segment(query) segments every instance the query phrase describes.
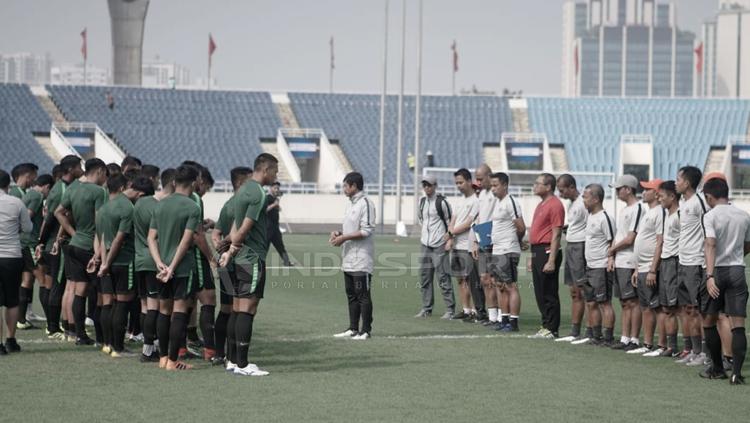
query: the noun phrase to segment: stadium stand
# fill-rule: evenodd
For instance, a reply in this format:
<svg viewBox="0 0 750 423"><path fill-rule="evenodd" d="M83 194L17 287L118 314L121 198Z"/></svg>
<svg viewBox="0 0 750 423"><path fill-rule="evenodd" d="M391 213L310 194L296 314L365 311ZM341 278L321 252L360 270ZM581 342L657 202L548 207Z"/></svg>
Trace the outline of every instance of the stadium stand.
<svg viewBox="0 0 750 423"><path fill-rule="evenodd" d="M268 93L262 92L174 90L117 87L47 86L53 100L69 121L95 122L106 132L110 134L126 153L135 155L161 167L174 166L186 159L196 160L209 167L216 179L228 179L230 168L240 165L250 165L253 158L261 152L260 137L274 138L281 122ZM109 91L114 99L114 107L110 109L106 96Z"/></svg>
<svg viewBox="0 0 750 423"><path fill-rule="evenodd" d="M479 97L424 96L422 104L422 139L420 148L423 153L430 150L434 153L436 167L473 167L482 160L482 147L484 143L499 143L503 132L512 130L511 114L506 99L499 97ZM351 162L352 167L362 173L366 181L376 182L378 178L380 103L380 95L289 93L292 109L302 127L323 129L329 139L338 140L342 149ZM404 100L404 132L402 174L402 182L410 183L412 176L407 167L406 152L414 149L414 96L406 96ZM396 147L396 130L397 96L388 96L387 103L385 151L392 157ZM395 165L392 160L386 160L385 183L396 183Z"/></svg>
<svg viewBox="0 0 750 423"><path fill-rule="evenodd" d="M2 154L0 154L0 167L8 172L17 164L23 162L33 162L39 165L42 171L49 172L54 164L37 142L33 136L33 132L50 132L51 120L35 99L28 86L17 84L0 84L0 145L2 145Z"/></svg>
<svg viewBox="0 0 750 423"><path fill-rule="evenodd" d="M598 172L616 172L619 161L619 145L621 134L649 134L654 137L654 177L673 178L680 166L691 164L703 169L711 146L724 146L729 136L746 133L748 118L750 114L750 100L690 99L582 98L528 98L531 131L545 133L550 143L565 144L570 170Z"/></svg>

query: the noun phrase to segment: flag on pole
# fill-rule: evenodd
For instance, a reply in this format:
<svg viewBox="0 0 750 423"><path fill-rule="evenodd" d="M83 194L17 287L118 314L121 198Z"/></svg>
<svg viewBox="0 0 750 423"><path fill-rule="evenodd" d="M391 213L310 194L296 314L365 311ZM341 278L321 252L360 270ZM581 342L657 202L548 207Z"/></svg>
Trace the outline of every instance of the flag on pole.
<svg viewBox="0 0 750 423"><path fill-rule="evenodd" d="M209 43L208 47L209 61L211 61L211 58L213 54L217 47L217 46L213 39L211 34L209 32Z"/></svg>
<svg viewBox="0 0 750 423"><path fill-rule="evenodd" d="M335 69L335 65L334 46L334 37L332 36L331 35L329 43L330 47L330 67L332 70Z"/></svg>
<svg viewBox="0 0 750 423"><path fill-rule="evenodd" d="M85 62L87 59L87 30L85 27L84 29L80 34L82 38L82 43L81 50L82 56Z"/></svg>
<svg viewBox="0 0 750 423"><path fill-rule="evenodd" d="M455 39L452 44L451 48L453 52L453 72L457 72L459 70L458 65L458 58L457 45Z"/></svg>
<svg viewBox="0 0 750 423"><path fill-rule="evenodd" d="M704 60L703 49L704 48L703 43L700 43L694 50L695 55L696 53L696 69L697 73L702 73Z"/></svg>

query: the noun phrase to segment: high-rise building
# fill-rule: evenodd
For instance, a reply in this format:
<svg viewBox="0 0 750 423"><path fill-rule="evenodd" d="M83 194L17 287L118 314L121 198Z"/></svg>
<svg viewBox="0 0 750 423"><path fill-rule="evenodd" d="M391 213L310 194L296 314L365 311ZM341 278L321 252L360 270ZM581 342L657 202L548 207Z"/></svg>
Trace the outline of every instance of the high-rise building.
<svg viewBox="0 0 750 423"><path fill-rule="evenodd" d="M5 83L23 83L33 85L42 85L49 82L52 63L50 54L40 55L29 53L15 53L6 55L0 54L0 82Z"/></svg>
<svg viewBox="0 0 750 423"><path fill-rule="evenodd" d="M703 23L703 63L700 78L699 94L705 97L721 97L750 98L750 0L741 1L737 0L721 0L719 4L719 9L715 17Z"/></svg>
<svg viewBox="0 0 750 423"><path fill-rule="evenodd" d="M694 95L694 33L679 30L676 25L674 3L662 3L655 0L588 0L584 2L569 0L563 6L563 22L562 95L567 96L608 96L685 97Z"/></svg>
<svg viewBox="0 0 750 423"><path fill-rule="evenodd" d="M52 67L51 74L50 83L57 85L111 85L111 76L109 70L90 65L87 65L85 71L81 63L76 65L64 65Z"/></svg>
<svg viewBox="0 0 750 423"><path fill-rule="evenodd" d="M189 69L181 65L174 63L157 62L152 62L144 63L142 67L142 86L155 88L159 87L164 88L187 87L191 84Z"/></svg>

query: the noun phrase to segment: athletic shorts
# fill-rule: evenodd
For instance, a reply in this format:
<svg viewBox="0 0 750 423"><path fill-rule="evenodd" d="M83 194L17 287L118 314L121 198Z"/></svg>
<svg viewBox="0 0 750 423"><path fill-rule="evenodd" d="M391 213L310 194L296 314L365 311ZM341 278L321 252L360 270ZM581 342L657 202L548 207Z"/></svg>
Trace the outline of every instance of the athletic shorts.
<svg viewBox="0 0 750 423"><path fill-rule="evenodd" d="M220 304L225 305L229 305L233 304L233 300L235 293L235 287L237 283L236 278L236 273L233 265L230 271L229 268L218 268L219 278Z"/></svg>
<svg viewBox="0 0 750 423"><path fill-rule="evenodd" d="M465 250L452 250L450 254L450 264L452 276L461 279L465 279L469 277L474 268L475 263L470 252Z"/></svg>
<svg viewBox="0 0 750 423"><path fill-rule="evenodd" d="M111 273L99 278L99 282L97 286L97 291L102 294L113 295L115 294L113 281Z"/></svg>
<svg viewBox="0 0 750 423"><path fill-rule="evenodd" d="M614 291L614 295L622 301L637 298L636 288L632 284L632 276L635 271L634 269L620 268L615 268L614 277L615 275Z"/></svg>
<svg viewBox="0 0 750 423"><path fill-rule="evenodd" d="M695 306L702 310L707 300L707 296L705 276L705 272L702 266L689 266L679 265L678 279L679 283L678 287L678 304L686 306L689 305Z"/></svg>
<svg viewBox="0 0 750 423"><path fill-rule="evenodd" d="M748 292L744 266L722 266L714 268L714 280L720 291L719 297L715 299L708 296L707 300L701 310L701 314L710 314L715 315L723 313L729 316L746 317L747 312Z"/></svg>
<svg viewBox="0 0 750 423"><path fill-rule="evenodd" d="M0 258L0 306L11 308L19 306L19 294L22 278L23 269L24 265L23 258Z"/></svg>
<svg viewBox="0 0 750 423"><path fill-rule="evenodd" d="M212 271L208 261L200 252L196 253L201 257L196 257L195 266L193 270L193 280L194 278L193 289L197 292L203 290L215 290L215 284Z"/></svg>
<svg viewBox="0 0 750 423"><path fill-rule="evenodd" d="M110 273L111 276L114 293L120 295L124 295L133 293L136 287L134 269L134 264L124 265L112 266Z"/></svg>
<svg viewBox="0 0 750 423"><path fill-rule="evenodd" d="M564 276L564 283L569 286L581 286L585 284L586 280L585 242L570 242L572 243L567 243L564 254L565 261Z"/></svg>
<svg viewBox="0 0 750 423"><path fill-rule="evenodd" d="M679 260L677 256L661 259L659 270L659 280L658 284L659 288L659 299L660 305L667 307L676 307L678 304L678 294L679 284L678 280L679 268Z"/></svg>
<svg viewBox="0 0 750 423"><path fill-rule="evenodd" d="M24 265L23 272L28 272L30 273L34 271L36 267L36 262L34 258L34 252L32 248L26 247L22 247L21 251L22 253L22 257Z"/></svg>
<svg viewBox="0 0 750 423"><path fill-rule="evenodd" d="M512 283L516 283L518 280L518 267L520 256L517 254L505 254L501 255L495 255L491 256L488 268L489 274L494 278L496 282L505 284Z"/></svg>
<svg viewBox="0 0 750 423"><path fill-rule="evenodd" d="M148 298L156 299L159 295L159 290L161 283L156 277L156 271L137 271L135 273L137 284L139 298L143 299Z"/></svg>
<svg viewBox="0 0 750 423"><path fill-rule="evenodd" d="M166 283L161 283L159 289L159 299L164 300L188 300L191 296L192 276L187 277L174 277Z"/></svg>
<svg viewBox="0 0 750 423"><path fill-rule="evenodd" d="M647 286L646 280L648 273L643 271L642 273L638 273L637 286L637 291L640 307L654 309L660 307L659 294L659 285L658 274L657 277L657 283L653 286Z"/></svg>
<svg viewBox="0 0 750 423"><path fill-rule="evenodd" d="M68 280L75 282L85 282L90 283L94 282L95 273L87 273L86 269L89 262L93 256L93 251L85 250L71 245L67 245L63 247L64 259L65 275Z"/></svg>
<svg viewBox="0 0 750 423"><path fill-rule="evenodd" d="M592 302L603 303L611 301L612 297L613 275L610 271L609 273L606 268L587 268L586 275L586 283L583 285L586 302Z"/></svg>
<svg viewBox="0 0 750 423"><path fill-rule="evenodd" d="M235 298L254 298L261 299L264 297L264 293L266 278L266 265L264 261L260 260L256 260L249 263L235 263L235 272L236 276L235 293Z"/></svg>
<svg viewBox="0 0 750 423"><path fill-rule="evenodd" d="M483 249L478 250L477 258L476 263L477 268L480 275L485 274L491 274L491 264L494 260L492 252L492 246L487 249L481 250Z"/></svg>

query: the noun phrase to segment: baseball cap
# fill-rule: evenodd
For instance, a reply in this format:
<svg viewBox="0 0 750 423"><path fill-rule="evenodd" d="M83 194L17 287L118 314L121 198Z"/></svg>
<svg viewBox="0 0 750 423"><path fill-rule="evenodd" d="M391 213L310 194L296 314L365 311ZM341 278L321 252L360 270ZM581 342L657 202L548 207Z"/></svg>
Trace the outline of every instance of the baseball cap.
<svg viewBox="0 0 750 423"><path fill-rule="evenodd" d="M704 175L703 182L705 182L711 179L717 178L722 180L727 181L726 175L723 173L718 171L714 171L712 172L707 173L709 174Z"/></svg>
<svg viewBox="0 0 750 423"><path fill-rule="evenodd" d="M627 174L619 177L616 180L613 184L609 184L609 187L618 188L627 186L637 190L639 183L636 177L632 175Z"/></svg>
<svg viewBox="0 0 750 423"><path fill-rule="evenodd" d="M640 186L645 189L650 190L654 190L658 189L663 182L663 180L658 178L653 180L640 182Z"/></svg>
<svg viewBox="0 0 750 423"><path fill-rule="evenodd" d="M433 175L427 175L422 178L421 182L425 182L433 186L437 184L437 180L435 176Z"/></svg>

